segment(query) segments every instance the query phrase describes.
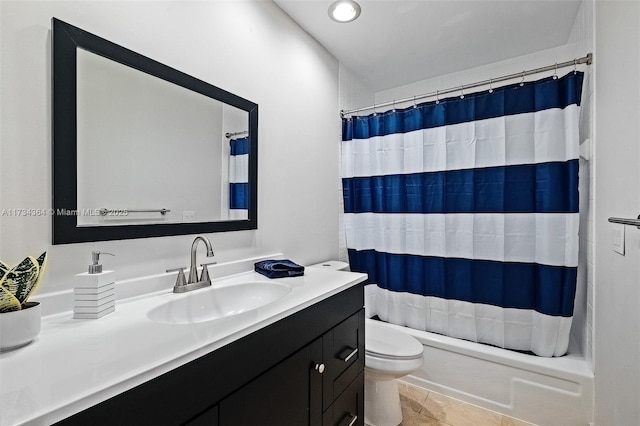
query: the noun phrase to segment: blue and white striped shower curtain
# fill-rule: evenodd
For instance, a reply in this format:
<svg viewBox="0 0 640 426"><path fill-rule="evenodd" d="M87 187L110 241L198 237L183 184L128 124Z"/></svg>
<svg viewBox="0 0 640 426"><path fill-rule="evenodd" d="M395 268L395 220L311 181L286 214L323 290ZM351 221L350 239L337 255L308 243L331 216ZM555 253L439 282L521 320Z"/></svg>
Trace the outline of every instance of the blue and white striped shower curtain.
<svg viewBox="0 0 640 426"><path fill-rule="evenodd" d="M400 325L545 356L561 356L567 352L574 303L578 258L578 169L579 147L578 120L583 74L571 72L562 78L549 78L451 98L420 104L414 107L343 120L342 168L346 235L351 270L369 273L367 300L367 314Z"/></svg>
<svg viewBox="0 0 640 426"><path fill-rule="evenodd" d="M230 219L246 219L248 216L248 205L249 201L248 186L248 168L249 146L249 140L247 136L243 138L235 139L230 140L229 171L229 215Z"/></svg>

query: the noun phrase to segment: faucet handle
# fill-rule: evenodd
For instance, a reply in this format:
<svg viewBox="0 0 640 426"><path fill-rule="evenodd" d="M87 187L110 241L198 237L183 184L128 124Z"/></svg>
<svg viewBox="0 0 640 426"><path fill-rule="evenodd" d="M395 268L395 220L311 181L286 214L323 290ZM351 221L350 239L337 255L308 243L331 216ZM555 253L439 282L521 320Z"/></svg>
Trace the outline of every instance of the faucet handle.
<svg viewBox="0 0 640 426"><path fill-rule="evenodd" d="M208 273L207 264L203 264L202 267L202 273L200 277L200 282L211 282L210 277Z"/></svg>
<svg viewBox="0 0 640 426"><path fill-rule="evenodd" d="M178 271L178 274L174 288L175 292L175 289L186 285L186 280L185 276L184 271L187 267L177 267L179 268L175 268L166 270L167 273L171 272L175 272Z"/></svg>
<svg viewBox="0 0 640 426"><path fill-rule="evenodd" d="M217 262L213 261L215 262L201 263L202 269L202 274L201 272L200 282L206 281L210 282L211 280L208 271L207 265L213 265L217 263Z"/></svg>
<svg viewBox="0 0 640 426"><path fill-rule="evenodd" d="M208 274L207 266L212 265L216 265L217 263L216 261L213 261L209 262L204 262L199 265L203 268L203 272L202 273L204 277L205 270ZM201 281L203 280L202 278Z"/></svg>

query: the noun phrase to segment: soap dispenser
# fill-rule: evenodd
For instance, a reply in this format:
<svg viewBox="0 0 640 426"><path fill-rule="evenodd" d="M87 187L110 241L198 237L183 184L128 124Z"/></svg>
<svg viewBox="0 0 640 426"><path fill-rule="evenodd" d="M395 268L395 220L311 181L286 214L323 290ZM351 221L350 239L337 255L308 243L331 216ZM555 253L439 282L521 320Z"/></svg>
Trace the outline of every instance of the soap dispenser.
<svg viewBox="0 0 640 426"><path fill-rule="evenodd" d="M96 319L115 311L115 273L110 270L103 271L102 263L100 265L100 255L103 254L114 256L113 254L99 251L91 251L92 263L88 267L88 271L75 275L74 302L74 318L81 319Z"/></svg>

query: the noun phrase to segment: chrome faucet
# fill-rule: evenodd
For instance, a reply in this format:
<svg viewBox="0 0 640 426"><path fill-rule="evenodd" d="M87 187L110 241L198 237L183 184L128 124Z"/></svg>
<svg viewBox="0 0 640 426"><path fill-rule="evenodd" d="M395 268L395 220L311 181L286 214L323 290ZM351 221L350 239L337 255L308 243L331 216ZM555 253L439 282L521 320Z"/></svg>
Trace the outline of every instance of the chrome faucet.
<svg viewBox="0 0 640 426"><path fill-rule="evenodd" d="M178 276L175 284L173 290L174 293L181 293L205 287L211 285L211 280L208 272L207 265L214 264L216 262L204 263L200 265L204 268L199 278L198 275L197 266L196 262L198 242L201 241L205 244L207 250L206 257L213 257L214 255L211 243L207 237L203 236L197 236L194 240L191 247L191 261L188 281L185 280L184 271L185 267L167 270L167 272L171 272L178 271Z"/></svg>
<svg viewBox="0 0 640 426"><path fill-rule="evenodd" d="M191 247L191 258L189 278L186 284L193 284L202 281L202 276L200 280L198 278L196 262L196 254L197 250L198 242L201 241L205 244L207 251L207 257L213 257L214 255L211 243L210 243L209 239L203 236L197 236L194 240ZM202 275L204 276L207 270L205 265L203 265L203 271ZM208 276L208 271L206 277L209 285L211 285L211 282Z"/></svg>

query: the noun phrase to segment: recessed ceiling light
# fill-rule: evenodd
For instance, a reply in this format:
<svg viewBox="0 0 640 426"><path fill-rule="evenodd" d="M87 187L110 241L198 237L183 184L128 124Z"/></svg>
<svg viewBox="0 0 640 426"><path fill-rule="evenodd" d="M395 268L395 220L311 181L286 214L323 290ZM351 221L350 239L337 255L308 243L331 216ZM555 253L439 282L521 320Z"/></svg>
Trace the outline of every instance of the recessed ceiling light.
<svg viewBox="0 0 640 426"><path fill-rule="evenodd" d="M331 19L337 22L344 23L353 21L359 16L361 12L361 8L359 4L352 0L338 0L331 4L328 10L328 13Z"/></svg>

